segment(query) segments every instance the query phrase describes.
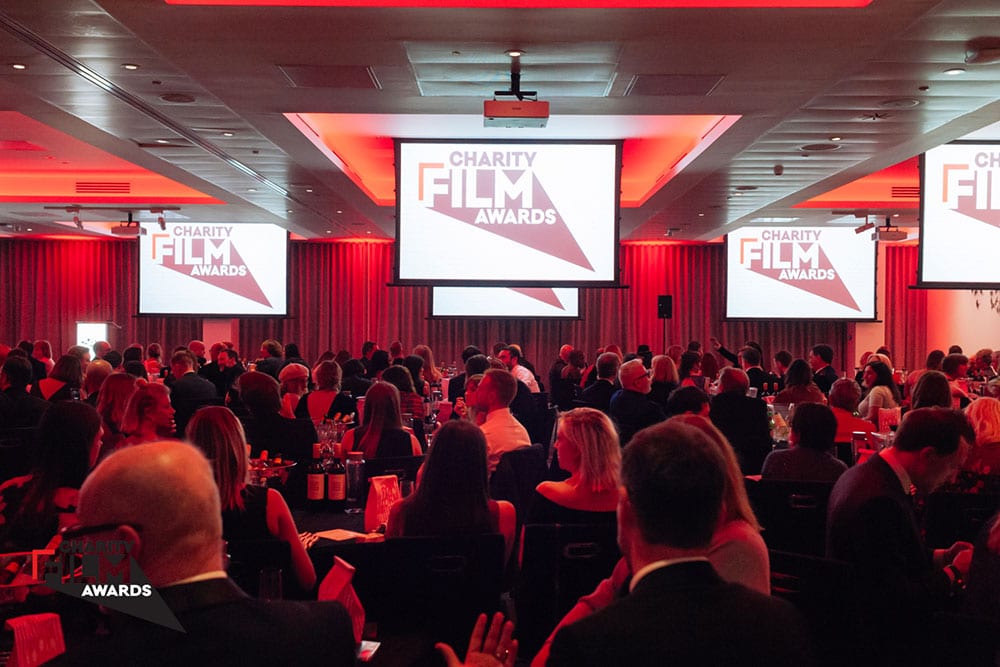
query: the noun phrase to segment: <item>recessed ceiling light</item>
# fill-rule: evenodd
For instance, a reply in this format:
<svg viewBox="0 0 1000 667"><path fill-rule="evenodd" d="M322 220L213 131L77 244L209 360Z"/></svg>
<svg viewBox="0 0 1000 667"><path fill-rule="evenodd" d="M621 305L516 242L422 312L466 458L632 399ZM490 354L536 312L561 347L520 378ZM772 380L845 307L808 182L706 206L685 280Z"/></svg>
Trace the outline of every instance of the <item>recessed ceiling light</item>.
<svg viewBox="0 0 1000 667"><path fill-rule="evenodd" d="M27 65L23 63L13 63L9 66L16 70L20 70L22 71L28 69Z"/></svg>
<svg viewBox="0 0 1000 667"><path fill-rule="evenodd" d="M252 193L256 193L258 189L254 188L249 188L248 187L247 192Z"/></svg>
<svg viewBox="0 0 1000 667"><path fill-rule="evenodd" d="M32 232L33 230L33 229L29 227L27 228L26 229L27 232Z"/></svg>
<svg viewBox="0 0 1000 667"><path fill-rule="evenodd" d="M956 76L964 74L967 71L963 68L959 67L954 67L956 68L951 68L944 71L943 73L950 76Z"/></svg>
<svg viewBox="0 0 1000 667"><path fill-rule="evenodd" d="M292 209L287 209L286 212L290 214L294 212L294 210Z"/></svg>
<svg viewBox="0 0 1000 667"><path fill-rule="evenodd" d="M326 230L325 234L331 234L332 232L332 230Z"/></svg>
<svg viewBox="0 0 1000 667"><path fill-rule="evenodd" d="M703 213L698 213L698 217L703 217L706 215Z"/></svg>
<svg viewBox="0 0 1000 667"><path fill-rule="evenodd" d="M160 144L167 144L171 143L169 139L164 139L160 138L162 139L155 139L155 143Z"/></svg>
<svg viewBox="0 0 1000 667"><path fill-rule="evenodd" d="M224 131L223 133L222 131L222 136L227 137L231 137L235 136L235 133L230 131Z"/></svg>
<svg viewBox="0 0 1000 667"><path fill-rule="evenodd" d="M343 212L344 211L339 209L337 210L336 211L337 214L342 214Z"/></svg>
<svg viewBox="0 0 1000 667"><path fill-rule="evenodd" d="M524 52L519 49L511 49L505 52L509 57L518 57L522 56Z"/></svg>
<svg viewBox="0 0 1000 667"><path fill-rule="evenodd" d="M139 69L140 65L133 63L123 63L120 68L130 71L134 71Z"/></svg>
<svg viewBox="0 0 1000 667"><path fill-rule="evenodd" d="M305 192L310 193L312 193L314 190L311 188L307 188L306 187Z"/></svg>
<svg viewBox="0 0 1000 667"><path fill-rule="evenodd" d="M891 216L895 218L901 217L899 213L895 213Z"/></svg>
<svg viewBox="0 0 1000 667"><path fill-rule="evenodd" d="M734 196L740 197L743 196L743 192L737 191L733 193L733 197Z"/></svg>
<svg viewBox="0 0 1000 667"><path fill-rule="evenodd" d="M842 139L842 137L838 136L830 136L829 139L829 141L835 142L843 140Z"/></svg>
<svg viewBox="0 0 1000 667"><path fill-rule="evenodd" d="M370 234L369 235L372 233L369 229L367 232L366 230L366 234Z"/></svg>

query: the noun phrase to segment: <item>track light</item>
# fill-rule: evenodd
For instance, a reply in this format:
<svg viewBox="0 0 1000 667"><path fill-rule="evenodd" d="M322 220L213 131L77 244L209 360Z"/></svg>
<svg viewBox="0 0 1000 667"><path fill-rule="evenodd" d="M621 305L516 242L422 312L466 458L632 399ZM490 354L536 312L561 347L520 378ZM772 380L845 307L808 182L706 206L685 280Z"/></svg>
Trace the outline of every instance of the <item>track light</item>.
<svg viewBox="0 0 1000 667"><path fill-rule="evenodd" d="M872 229L876 226L873 222L868 221L863 224L855 228L855 233L860 234Z"/></svg>
<svg viewBox="0 0 1000 667"><path fill-rule="evenodd" d="M75 214L72 219L72 220L74 224L78 230L83 230L83 227L82 222L79 216Z"/></svg>
<svg viewBox="0 0 1000 667"><path fill-rule="evenodd" d="M157 222L161 230L161 231L165 231L166 227L165 219L163 215L159 215L157 218Z"/></svg>

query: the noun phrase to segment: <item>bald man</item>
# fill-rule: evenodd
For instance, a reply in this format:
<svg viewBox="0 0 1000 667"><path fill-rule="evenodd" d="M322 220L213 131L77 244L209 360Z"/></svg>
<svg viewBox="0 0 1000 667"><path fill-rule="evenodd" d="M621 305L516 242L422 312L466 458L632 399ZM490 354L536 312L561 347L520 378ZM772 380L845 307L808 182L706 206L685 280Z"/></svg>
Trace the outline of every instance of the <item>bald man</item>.
<svg viewBox="0 0 1000 667"><path fill-rule="evenodd" d="M641 360L635 359L625 363L619 368L618 375L622 389L612 396L608 412L618 428L621 446L626 446L634 434L648 426L661 422L666 418L660 406L647 399L651 389L651 372L646 369Z"/></svg>
<svg viewBox="0 0 1000 667"><path fill-rule="evenodd" d="M92 539L126 541L133 545L132 556L185 628L185 634L128 616L116 617L111 636L67 656L69 664L142 664L169 665L200 664L279 665L354 665L355 647L350 618L344 608L337 602L260 601L249 597L225 575L220 500L209 463L199 451L187 444L171 441L146 444L124 449L105 460L86 481L80 492L78 514L82 528Z"/></svg>

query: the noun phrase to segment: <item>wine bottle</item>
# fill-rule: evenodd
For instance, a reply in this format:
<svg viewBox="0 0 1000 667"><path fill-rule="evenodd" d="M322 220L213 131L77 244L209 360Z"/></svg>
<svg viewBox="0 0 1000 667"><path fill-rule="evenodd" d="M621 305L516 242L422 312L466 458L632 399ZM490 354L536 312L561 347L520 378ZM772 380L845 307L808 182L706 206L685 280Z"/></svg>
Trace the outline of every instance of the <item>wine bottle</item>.
<svg viewBox="0 0 1000 667"><path fill-rule="evenodd" d="M346 494L346 469L343 463L339 457L335 457L327 470L327 506L330 511L343 512L345 508Z"/></svg>
<svg viewBox="0 0 1000 667"><path fill-rule="evenodd" d="M325 503L325 495L326 477L321 458L321 443L315 443L313 446L313 456L306 471L306 497L308 509L317 510L322 510Z"/></svg>

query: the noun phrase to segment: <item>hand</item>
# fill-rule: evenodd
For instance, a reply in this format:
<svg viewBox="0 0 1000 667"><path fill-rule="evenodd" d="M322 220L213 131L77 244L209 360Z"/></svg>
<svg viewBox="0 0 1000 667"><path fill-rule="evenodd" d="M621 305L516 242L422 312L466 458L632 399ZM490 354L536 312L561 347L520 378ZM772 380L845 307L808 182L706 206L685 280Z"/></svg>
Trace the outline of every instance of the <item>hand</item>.
<svg viewBox="0 0 1000 667"><path fill-rule="evenodd" d="M720 342L717 338L713 337L709 337L709 341L714 350L719 350L722 346Z"/></svg>
<svg viewBox="0 0 1000 667"><path fill-rule="evenodd" d="M488 631L486 633L487 614L480 615L471 634L469 644L464 663L460 661L452 648L445 643L438 643L435 647L443 656L448 667L513 667L516 659L518 641L512 639L513 625L510 621L504 622L503 614L498 612L494 615Z"/></svg>
<svg viewBox="0 0 1000 667"><path fill-rule="evenodd" d="M959 552L951 562L962 574L963 578L967 576L970 568L973 551L972 549L967 549Z"/></svg>

